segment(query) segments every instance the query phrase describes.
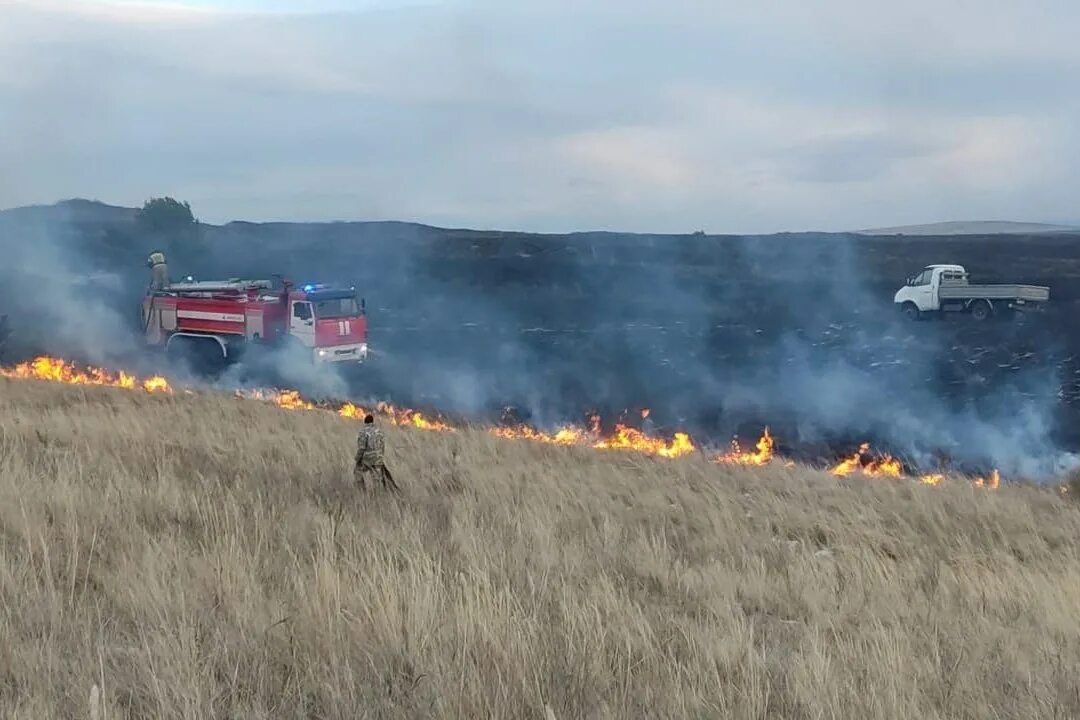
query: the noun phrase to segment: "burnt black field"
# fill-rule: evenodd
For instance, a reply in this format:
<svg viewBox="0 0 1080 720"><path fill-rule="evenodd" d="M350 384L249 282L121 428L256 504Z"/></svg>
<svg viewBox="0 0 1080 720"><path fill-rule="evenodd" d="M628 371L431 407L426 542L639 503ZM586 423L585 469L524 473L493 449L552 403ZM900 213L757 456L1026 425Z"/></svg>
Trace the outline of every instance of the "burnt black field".
<svg viewBox="0 0 1080 720"><path fill-rule="evenodd" d="M458 404L453 383L439 380L463 367L483 378L490 407L469 409L494 414L504 404L517 406L543 423L596 410L609 419L645 406L666 430L685 429L721 441L734 434L753 439L767 423L788 454L812 460L829 458L865 439L903 454L889 408L919 418L925 405L928 436L937 422L943 439L974 415L1001 426L1003 435L1025 435L1023 407L1047 408L1046 442L1070 450L1080 449L1080 338L1076 326L1078 236L902 238L791 235L754 238L602 238L585 258L553 241L548 254L567 253L573 261L544 260L534 246L493 257L465 254L440 262L434 282L459 290L462 277L471 278L466 294L479 296L474 314L464 302L461 319L431 318L403 304L372 302L372 343L380 354L366 378L373 393L405 393L408 402L448 408ZM931 262L960 262L981 280L1049 285L1053 300L1045 312L976 322L965 316L913 323L899 319L890 299L907 275ZM978 450L944 442L930 456L978 458ZM825 372L831 381L806 388L787 385L795 372L802 377ZM416 348L435 348L444 361L436 369ZM489 297L501 297L500 313L488 314Z"/></svg>
<svg viewBox="0 0 1080 720"><path fill-rule="evenodd" d="M724 444L734 433L752 439L768 423L784 452L805 459L831 459L866 439L923 467L947 460L971 468L1012 464L1014 473L1041 473L1037 459L1080 450L1080 234L920 237L801 233L758 236L599 234L554 235L448 230L404 223L236 224L202 227L197 245L170 247L170 272L204 278L285 274L297 282L331 281L355 285L367 300L373 357L369 365L345 377L345 392L356 398L379 398L494 422L511 406L515 416L540 425L556 425L599 411L610 422L648 406L661 431L689 430L698 440ZM0 241L9 245L26 236L63 251L62 298L22 275L8 277L0 294L0 311L11 314L19 336L6 361L41 351L92 360L102 344L115 346L107 359L144 364L115 326L133 334L146 254L164 241L135 233L130 210L83 203L0 213ZM1049 285L1052 299L1045 313L977 322L967 317L912 323L899 318L890 300L906 276L931 262L961 262L976 280ZM44 331L61 311L84 314L83 325L93 325L105 311L116 315L99 333L54 335ZM24 263L50 268L37 254L20 245Z"/></svg>

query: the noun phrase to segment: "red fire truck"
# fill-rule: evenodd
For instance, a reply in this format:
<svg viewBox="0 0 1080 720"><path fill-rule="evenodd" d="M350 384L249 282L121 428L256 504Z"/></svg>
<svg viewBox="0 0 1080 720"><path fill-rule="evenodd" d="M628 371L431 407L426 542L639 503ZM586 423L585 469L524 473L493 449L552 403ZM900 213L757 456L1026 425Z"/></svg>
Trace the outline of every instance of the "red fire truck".
<svg viewBox="0 0 1080 720"><path fill-rule="evenodd" d="M250 346L291 347L308 356L315 363L362 363L368 358L367 321L364 300L358 298L354 288L337 289L323 285L305 285L299 288L284 280L276 289L271 281L234 279L225 281L192 281L168 284L160 289L148 291L141 306L146 344L171 352L193 345L222 361L229 362Z"/></svg>

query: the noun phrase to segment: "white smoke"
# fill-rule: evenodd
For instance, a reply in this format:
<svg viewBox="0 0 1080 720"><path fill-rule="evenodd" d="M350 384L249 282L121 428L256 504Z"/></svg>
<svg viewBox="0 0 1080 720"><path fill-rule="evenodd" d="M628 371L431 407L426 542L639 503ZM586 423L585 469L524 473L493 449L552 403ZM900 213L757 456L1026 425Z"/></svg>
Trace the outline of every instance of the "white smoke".
<svg viewBox="0 0 1080 720"><path fill-rule="evenodd" d="M106 364L131 355L136 348L138 306L132 306L130 316L123 316L116 308L123 284L120 274L95 271L87 266L68 225L65 208L56 207L52 220L7 217L0 219L0 252L5 260L0 266L0 311L7 314L21 341L29 342L43 351L77 358L86 362Z"/></svg>

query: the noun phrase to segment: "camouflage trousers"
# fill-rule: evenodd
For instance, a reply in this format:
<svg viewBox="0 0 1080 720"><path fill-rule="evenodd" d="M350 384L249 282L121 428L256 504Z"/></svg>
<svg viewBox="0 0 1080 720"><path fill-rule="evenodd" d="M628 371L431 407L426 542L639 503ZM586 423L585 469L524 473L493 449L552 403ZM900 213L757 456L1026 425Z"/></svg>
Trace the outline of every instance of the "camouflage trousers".
<svg viewBox="0 0 1080 720"><path fill-rule="evenodd" d="M395 492L400 490L384 462L374 463L358 463L354 465L354 478L362 490L366 491L369 487L374 489L376 481L381 481L382 487Z"/></svg>

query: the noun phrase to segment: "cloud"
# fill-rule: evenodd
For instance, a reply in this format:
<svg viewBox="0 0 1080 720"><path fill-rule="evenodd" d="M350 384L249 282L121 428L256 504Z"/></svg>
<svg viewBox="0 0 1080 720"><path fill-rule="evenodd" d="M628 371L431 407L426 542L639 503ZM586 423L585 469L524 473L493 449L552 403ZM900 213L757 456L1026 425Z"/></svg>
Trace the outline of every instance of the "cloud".
<svg viewBox="0 0 1080 720"><path fill-rule="evenodd" d="M923 146L911 138L898 138L882 133L869 132L865 133L834 133L817 138L813 141L788 148L780 160L788 165L787 174L792 178L803 182L816 183L852 183L877 181L888 176L896 165L925 155L933 151L932 146Z"/></svg>
<svg viewBox="0 0 1080 720"><path fill-rule="evenodd" d="M108 3L30 3L0 2L0 131L0 207L85 195L128 205L163 192L190 199L202 219L413 219L438 224L549 230L592 228L675 231L689 227L738 232L807 228L837 229L985 215L1033 220L1070 214L1080 170L1060 160L1080 150L1079 103L1068 81L1080 67L1080 49L1070 37L1080 10L1055 0L1037 7L993 0L971 7L920 0L888 7L849 0L709 4L600 1L583 6L563 2L384 4L350 14L283 16Z"/></svg>
<svg viewBox="0 0 1080 720"><path fill-rule="evenodd" d="M115 0L3 0L6 4L17 8L32 9L38 17L56 23L66 23L73 19L103 21L128 25L149 24L161 24L172 26L208 19L215 9L204 5L176 2L147 2Z"/></svg>
<svg viewBox="0 0 1080 720"><path fill-rule="evenodd" d="M563 157L581 172L606 186L615 185L625 181L635 185L644 185L659 190L683 190L692 179L693 172L680 136L669 130L645 127L616 127L609 129L584 132L560 138Z"/></svg>

